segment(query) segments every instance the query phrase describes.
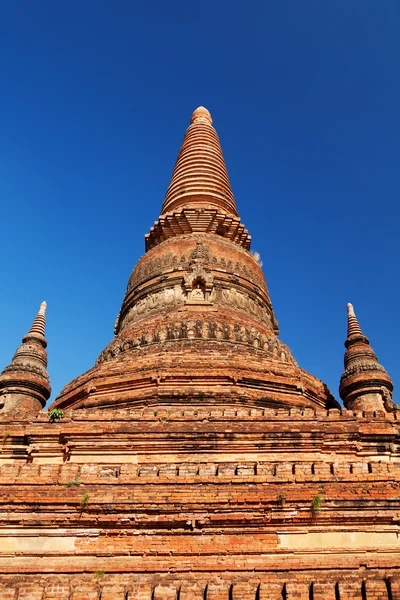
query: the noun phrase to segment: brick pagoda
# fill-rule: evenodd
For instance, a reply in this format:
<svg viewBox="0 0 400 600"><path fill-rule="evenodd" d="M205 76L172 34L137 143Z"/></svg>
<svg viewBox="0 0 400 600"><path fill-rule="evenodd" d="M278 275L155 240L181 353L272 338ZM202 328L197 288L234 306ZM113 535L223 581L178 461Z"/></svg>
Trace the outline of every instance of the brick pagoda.
<svg viewBox="0 0 400 600"><path fill-rule="evenodd" d="M43 410L50 393L45 333L45 302L11 362L0 375L0 600L400 600L400 470L398 413L392 399L393 382L376 357L349 304L344 373L340 381L341 408L322 381L300 368L286 345L278 338L278 326L260 264L250 250L250 237L239 217L218 138L209 112L201 106L194 112L182 144L159 217L145 239L146 251L133 270L115 327L115 337L100 354L93 368L67 385L48 410Z"/></svg>

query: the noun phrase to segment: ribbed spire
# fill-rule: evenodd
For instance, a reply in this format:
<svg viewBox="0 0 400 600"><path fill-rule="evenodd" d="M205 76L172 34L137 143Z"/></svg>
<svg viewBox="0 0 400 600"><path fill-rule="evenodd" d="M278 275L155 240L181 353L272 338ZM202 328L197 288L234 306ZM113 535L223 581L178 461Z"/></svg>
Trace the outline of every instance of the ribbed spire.
<svg viewBox="0 0 400 600"><path fill-rule="evenodd" d="M46 311L47 305L45 301L40 304L39 311L34 320L30 330L28 334L36 334L40 335L44 337L45 335L46 316Z"/></svg>
<svg viewBox="0 0 400 600"><path fill-rule="evenodd" d="M47 342L45 338L45 324L46 302L42 302L39 310L28 333L22 338L22 343L16 351L11 363L4 369L0 376L0 406L4 412L15 412L22 411L28 414L36 414L45 404L50 395L51 390L47 370Z"/></svg>
<svg viewBox="0 0 400 600"><path fill-rule="evenodd" d="M231 188L218 136L212 125L212 119L208 110L200 105L193 113L180 150L162 208L162 215L184 207L200 207L221 209L231 215L237 217L236 203Z"/></svg>
<svg viewBox="0 0 400 600"><path fill-rule="evenodd" d="M360 326L354 311L353 305L350 303L347 304L348 318L348 333L347 337L350 338L354 336L359 335L363 336L363 334Z"/></svg>
<svg viewBox="0 0 400 600"><path fill-rule="evenodd" d="M345 370L342 375L339 389L340 395L347 408L359 410L380 410L384 408L389 409L393 387L392 381L383 366L379 364L376 356L369 343L368 339L363 333L354 311L353 305L349 303L347 307L348 315L348 331L345 343L346 350L344 358Z"/></svg>

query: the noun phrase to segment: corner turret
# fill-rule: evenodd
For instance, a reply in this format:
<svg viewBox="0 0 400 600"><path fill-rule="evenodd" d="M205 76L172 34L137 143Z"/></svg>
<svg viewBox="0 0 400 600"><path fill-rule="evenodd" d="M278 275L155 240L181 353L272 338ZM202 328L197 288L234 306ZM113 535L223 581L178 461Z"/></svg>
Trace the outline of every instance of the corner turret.
<svg viewBox="0 0 400 600"><path fill-rule="evenodd" d="M363 334L352 305L350 302L347 306L348 314L348 332L345 344L346 350L344 358L345 370L342 375L339 390L340 395L346 408L359 411L372 410L380 410L393 411L395 406L392 401L393 382L383 366L379 364L376 355L370 345L367 337Z"/></svg>
<svg viewBox="0 0 400 600"><path fill-rule="evenodd" d="M0 376L0 413L22 413L33 416L41 410L50 396L51 389L47 369L47 342L45 338L45 324L46 302L42 302L39 310L27 335L23 336L22 343L16 351L11 363L4 369Z"/></svg>

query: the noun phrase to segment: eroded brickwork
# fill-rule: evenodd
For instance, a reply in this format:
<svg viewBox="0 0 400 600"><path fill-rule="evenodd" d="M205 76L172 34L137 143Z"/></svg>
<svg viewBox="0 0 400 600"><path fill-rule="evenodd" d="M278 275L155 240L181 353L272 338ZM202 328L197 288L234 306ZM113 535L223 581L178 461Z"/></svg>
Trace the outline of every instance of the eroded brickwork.
<svg viewBox="0 0 400 600"><path fill-rule="evenodd" d="M393 385L362 332L351 306L341 393L348 410L343 411L322 382L298 366L288 347L278 339L278 325L258 258L250 253L250 237L239 219L217 136L207 109L196 109L183 142L160 217L146 238L146 253L133 270L115 327L115 337L101 353L94 367L67 385L52 406L54 412L38 412L50 392L46 368L44 306L0 382L0 401L14 410L0 410L0 600L400 600L400 459L399 414L391 396Z"/></svg>
<svg viewBox="0 0 400 600"><path fill-rule="evenodd" d="M0 598L36 598L53 598L57 592L60 598L211 598L253 600L261 598L390 599L398 597L399 509L400 461L397 456L399 437L397 413L355 414L349 411L332 411L199 407L187 409L154 405L149 408L111 411L79 410L52 424L47 413L42 413L32 422L10 420L3 423L0 479L1 517L0 571L3 587Z"/></svg>

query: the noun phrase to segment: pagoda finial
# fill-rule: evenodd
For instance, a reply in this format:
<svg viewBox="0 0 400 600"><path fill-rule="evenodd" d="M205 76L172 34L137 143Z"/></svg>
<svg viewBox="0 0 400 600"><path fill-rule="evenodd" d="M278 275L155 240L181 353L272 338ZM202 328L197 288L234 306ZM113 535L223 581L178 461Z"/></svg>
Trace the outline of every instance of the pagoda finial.
<svg viewBox="0 0 400 600"><path fill-rule="evenodd" d="M10 413L21 412L35 416L44 406L50 395L51 390L47 370L47 342L45 338L45 323L46 301L42 303L29 331L22 339L22 343L15 353L11 363L4 369L0 376L0 409L4 412Z"/></svg>
<svg viewBox="0 0 400 600"><path fill-rule="evenodd" d="M212 125L212 118L210 112L204 107L200 106L193 113L180 150L162 208L162 215L169 213L176 213L186 209L212 209L234 217L238 216L236 206L218 136Z"/></svg>
<svg viewBox="0 0 400 600"><path fill-rule="evenodd" d="M46 314L47 304L44 300L40 305L39 311L35 318L28 334L28 335L32 334L36 334L40 335L44 337L45 335L45 330L46 320L45 316Z"/></svg>
<svg viewBox="0 0 400 600"><path fill-rule="evenodd" d="M212 124L212 118L210 113L205 107L201 106L199 106L193 113L190 122L191 124L200 120L204 120L208 122L211 126Z"/></svg>
<svg viewBox="0 0 400 600"><path fill-rule="evenodd" d="M348 338L353 336L354 335L363 335L362 331L356 316L355 313L353 305L350 303L347 304L348 318Z"/></svg>
<svg viewBox="0 0 400 600"><path fill-rule="evenodd" d="M383 366L379 364L376 356L361 328L354 311L353 305L349 303L347 307L348 315L348 331L345 343L346 350L344 360L345 370L342 374L339 391L341 397L346 407L352 410L393 410L394 406L391 397L393 386L392 381Z"/></svg>

